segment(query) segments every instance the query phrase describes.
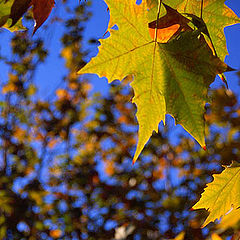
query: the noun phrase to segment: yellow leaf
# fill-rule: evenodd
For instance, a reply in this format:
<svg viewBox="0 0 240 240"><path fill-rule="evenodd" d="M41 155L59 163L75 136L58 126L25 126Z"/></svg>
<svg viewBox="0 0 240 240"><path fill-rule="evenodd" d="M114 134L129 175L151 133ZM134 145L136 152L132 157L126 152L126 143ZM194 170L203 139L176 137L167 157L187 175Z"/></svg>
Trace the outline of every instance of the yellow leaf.
<svg viewBox="0 0 240 240"><path fill-rule="evenodd" d="M185 234L185 232L182 232L176 236L177 237L172 240L184 240Z"/></svg>
<svg viewBox="0 0 240 240"><path fill-rule="evenodd" d="M202 194L201 198L193 207L193 209L199 209L204 208L210 212L209 217L204 221L203 227L209 223L216 220L221 218L223 216L228 213L231 208L236 209L240 206L240 190L239 186L240 178L240 163L234 162L231 166L225 167L224 171L220 174L213 174L214 179L211 183L207 184L207 186Z"/></svg>
<svg viewBox="0 0 240 240"><path fill-rule="evenodd" d="M211 235L211 240L222 240L222 239L218 234L214 233L212 234Z"/></svg>
<svg viewBox="0 0 240 240"><path fill-rule="evenodd" d="M231 227L234 228L240 220L240 209L235 209L233 210L229 213L222 217L221 221L217 226L217 228L222 229L226 229Z"/></svg>
<svg viewBox="0 0 240 240"><path fill-rule="evenodd" d="M64 59L65 57L66 62L65 66L69 68L70 66L71 68L72 62L72 51L71 47L67 47L63 48L63 49L61 53L61 55Z"/></svg>
<svg viewBox="0 0 240 240"><path fill-rule="evenodd" d="M35 201L37 205L41 205L43 201L43 197L42 194L39 193L35 191L33 191L29 192L29 194L30 198L34 200Z"/></svg>
<svg viewBox="0 0 240 240"><path fill-rule="evenodd" d="M31 84L30 84L29 88L27 89L27 93L30 97L31 96L35 94L37 89L35 85Z"/></svg>

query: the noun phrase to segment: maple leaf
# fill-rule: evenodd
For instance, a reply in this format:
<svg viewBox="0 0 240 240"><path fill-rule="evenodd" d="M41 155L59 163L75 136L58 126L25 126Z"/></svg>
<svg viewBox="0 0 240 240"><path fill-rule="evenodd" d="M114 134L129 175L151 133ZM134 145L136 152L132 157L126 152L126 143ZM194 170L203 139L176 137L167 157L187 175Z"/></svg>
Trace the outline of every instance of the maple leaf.
<svg viewBox="0 0 240 240"><path fill-rule="evenodd" d="M203 9L202 11L203 15L203 19L208 28L209 34L212 40L214 46L217 46L217 54L222 61L227 54L226 42L224 32L224 27L238 23L240 23L240 20L234 12L224 4L225 0L203 0ZM201 1L197 0L168 0L167 2L172 8L176 9L181 13L188 13L193 14L200 17L201 15ZM150 0L154 2L157 2L157 0Z"/></svg>
<svg viewBox="0 0 240 240"><path fill-rule="evenodd" d="M201 196L201 198L193 207L194 210L204 208L210 212L209 216L208 216L203 225L204 228L207 224L220 218L226 214L233 208L233 210L237 209L240 205L240 190L239 186L240 176L240 163L234 162L231 166L225 167L224 171L220 174L213 174L214 179L211 183L207 184L207 186Z"/></svg>
<svg viewBox="0 0 240 240"><path fill-rule="evenodd" d="M227 65L214 56L201 35L200 31L188 32L181 34L175 39L166 44L157 43L157 28L156 33L155 40L152 40L148 28L148 5L146 0L143 0L140 5L135 4L135 1L121 0L107 0L106 2L110 10L110 23L109 27L110 37L106 39L100 40L101 44L98 56L92 59L79 73L95 73L102 77L106 77L110 83L116 79L121 80L129 75L133 75L134 79L131 85L133 87L135 95L133 101L137 106L137 117L139 124L139 138L136 151L133 160L135 162L142 150L144 146L151 136L153 131L158 131L158 126L161 121L165 122L165 114L170 114L175 118L176 122L182 125L199 143L203 147L205 146L204 131L204 121L203 116L204 110L204 106L207 100L207 93L209 85L214 79L217 74L228 70ZM112 30L113 24L117 24L119 30ZM160 12L155 12L156 19Z"/></svg>

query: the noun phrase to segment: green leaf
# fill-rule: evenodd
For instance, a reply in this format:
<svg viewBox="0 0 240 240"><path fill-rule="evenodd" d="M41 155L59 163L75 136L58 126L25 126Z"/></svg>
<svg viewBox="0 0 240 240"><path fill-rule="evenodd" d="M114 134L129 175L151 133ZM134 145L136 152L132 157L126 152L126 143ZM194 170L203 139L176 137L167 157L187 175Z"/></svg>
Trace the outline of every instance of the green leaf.
<svg viewBox="0 0 240 240"><path fill-rule="evenodd" d="M13 4L14 1L12 0L7 1L3 0L0 0L0 27L2 27L8 29L10 31L16 31L25 29L22 24L23 23L19 22L13 27L11 27L12 23L12 20L10 18L11 12L11 8Z"/></svg>
<svg viewBox="0 0 240 240"><path fill-rule="evenodd" d="M0 0L0 27L2 27L7 21L10 15L11 9L12 3L13 5L13 0L5 2L7 1L3 0Z"/></svg>
<svg viewBox="0 0 240 240"><path fill-rule="evenodd" d="M109 30L111 35L108 39L101 40L101 44L98 56L92 59L93 60L78 72L81 73L95 73L102 77L106 77L110 83L116 79L121 80L129 75L135 76L131 85L134 90L135 95L133 101L137 106L138 110L136 115L139 123L139 138L137 147L133 161L136 161L144 146L151 136L153 131L158 131L158 126L161 121L165 122L165 115L170 114L175 118L176 122L182 125L199 143L203 147L205 146L204 131L204 122L203 118L204 106L207 100L207 92L209 86L217 74L228 70L227 65L215 57L199 31L191 31L178 35L178 37L165 44L161 44L156 41L157 35L153 41L150 36L148 26L148 1L144 0L139 6L132 0L107 0L110 11L110 21ZM114 30L110 28L116 24L120 30ZM156 20L158 15L158 11L155 11Z"/></svg>
<svg viewBox="0 0 240 240"><path fill-rule="evenodd" d="M239 186L240 176L240 163L234 162L231 166L225 167L224 171L220 174L213 174L214 179L212 183L207 184L206 190L202 193L201 199L193 207L193 209L199 209L204 208L210 212L209 216L205 221L203 225L204 226L213 221L220 218L226 214L233 208L233 210L237 209L240 205L240 190Z"/></svg>

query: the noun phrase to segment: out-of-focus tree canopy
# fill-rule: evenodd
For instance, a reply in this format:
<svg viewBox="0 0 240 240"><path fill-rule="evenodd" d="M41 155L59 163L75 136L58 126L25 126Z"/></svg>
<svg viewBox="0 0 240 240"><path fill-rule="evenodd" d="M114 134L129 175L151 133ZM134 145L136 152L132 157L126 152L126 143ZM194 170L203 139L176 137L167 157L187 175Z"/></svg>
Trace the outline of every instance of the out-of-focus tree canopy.
<svg viewBox="0 0 240 240"><path fill-rule="evenodd" d="M39 65L44 64L50 50L44 38L31 38L31 34L27 31L12 34L10 56L0 56L1 63L8 67L8 79L1 79L0 128L0 239L95 239L99 240L112 239L183 239L187 240L216 239L237 239L240 234L239 213L235 211L224 217L221 223L211 223L204 229L200 228L208 213L204 210L191 212L191 208L199 198L206 183L212 180L211 175L223 171L221 165L229 165L233 161L240 162L240 108L239 101L232 91L223 87L211 92L213 102L207 106L205 118L208 126L207 141L207 152L203 151L191 138L184 135L179 136L180 140L178 144L173 144L169 141L171 130L166 127L152 137L135 166L131 165L132 157L136 143L136 120L134 116L136 110L131 101L133 95L127 78L121 86L118 81L111 84L108 96L104 96L99 93L93 93L91 83L83 76L79 77L75 71L85 63L83 59L86 54L82 49L84 23L90 16L87 4L81 4L72 11L65 2L66 8L71 17L67 19L56 16L55 20L65 25L65 31L61 39L62 45L61 55L65 62L67 73L53 94L46 98L39 96L34 77Z"/></svg>

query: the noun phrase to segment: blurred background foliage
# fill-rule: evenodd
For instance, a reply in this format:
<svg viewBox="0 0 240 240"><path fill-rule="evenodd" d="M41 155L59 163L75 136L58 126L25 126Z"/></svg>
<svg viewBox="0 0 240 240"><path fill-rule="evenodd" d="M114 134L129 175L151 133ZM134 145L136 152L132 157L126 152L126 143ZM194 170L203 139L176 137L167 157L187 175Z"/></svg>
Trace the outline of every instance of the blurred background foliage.
<svg viewBox="0 0 240 240"><path fill-rule="evenodd" d="M75 73L84 63L84 58L88 53L82 49L84 24L89 18L88 2L82 4L73 9L69 8L68 1L62 1L62 5L71 17L62 18L56 14L45 25L46 29L51 25L51 21L58 21L65 25L65 30L61 38L62 49L61 56L65 61L66 73L60 84L47 99L38 95L38 89L34 77L40 65L45 63L50 51L46 39L37 36L33 39L30 32L26 31L12 34L9 56L0 56L1 63L8 67L8 78L1 79L0 128L0 239L27 239L31 240L44 239L123 239L159 239L200 240L239 239L240 231L240 215L238 210L224 217L221 223L215 222L202 229L201 225L208 213L204 210L191 211L191 207L199 198L206 183L212 180L211 174L223 171L221 165L229 165L234 160L240 162L240 107L238 97L230 90L223 87L211 92L213 101L211 106L207 105L205 119L208 126L207 139L207 152L203 151L192 139L183 132L178 133L179 142L173 143L169 140L172 130L164 126L158 134L154 134L135 165L131 166L132 156L136 145L137 129L135 116L136 108L131 102L133 94L129 86L129 79L125 79L122 85L117 81L112 84L107 95L92 91L92 86L88 79ZM27 15L25 21L31 21L31 15ZM97 44L93 39L92 44Z"/></svg>

